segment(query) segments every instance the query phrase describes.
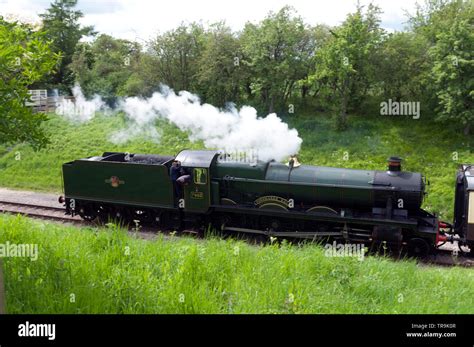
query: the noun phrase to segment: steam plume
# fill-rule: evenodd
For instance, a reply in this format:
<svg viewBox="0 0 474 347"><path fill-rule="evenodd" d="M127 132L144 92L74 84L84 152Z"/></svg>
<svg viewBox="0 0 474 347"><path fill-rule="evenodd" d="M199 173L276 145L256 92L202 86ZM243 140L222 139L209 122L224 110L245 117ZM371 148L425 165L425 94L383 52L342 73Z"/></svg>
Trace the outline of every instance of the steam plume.
<svg viewBox="0 0 474 347"><path fill-rule="evenodd" d="M258 117L256 109L247 105L239 109L234 106L230 106L224 110L215 107L209 104L202 104L198 96L183 90L177 94L170 88L163 86L160 92L156 92L149 98L129 97L121 100L116 111L123 111L128 120L128 127L111 134L110 141L117 143L123 143L137 136L144 136L150 139L159 140L159 135L155 126L155 121L159 119L166 119L183 131L187 132L191 141L202 140L207 148L242 152L251 151L256 152L259 160L282 160L299 151L302 141L296 129L291 129L274 113L270 114L263 118ZM104 107L100 98L96 97L90 101L76 97L76 106L83 104L94 105L97 110ZM88 112L84 115L76 118L88 120L92 117L90 113L91 107L83 107ZM61 114L68 117L67 110Z"/></svg>

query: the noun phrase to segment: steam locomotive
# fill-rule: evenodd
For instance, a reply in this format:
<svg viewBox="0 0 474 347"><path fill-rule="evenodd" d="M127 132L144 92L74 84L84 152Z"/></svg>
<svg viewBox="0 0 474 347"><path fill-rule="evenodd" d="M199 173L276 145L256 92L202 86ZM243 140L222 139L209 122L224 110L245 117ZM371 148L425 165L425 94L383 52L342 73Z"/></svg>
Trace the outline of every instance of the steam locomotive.
<svg viewBox="0 0 474 347"><path fill-rule="evenodd" d="M162 227L205 226L211 225L220 230L231 233L246 233L284 238L317 240L328 239L349 243L362 243L367 245L407 251L416 256L427 256L443 243L457 241L459 245L472 249L474 245L474 165L462 165L457 174L455 194L455 216L453 224L441 221L433 214L421 208L425 192L425 179L421 174L403 171L400 157L389 157L387 171L360 170L302 165L294 157L286 164L273 161L234 161L220 151L184 150L175 156L147 155L111 152L70 162L63 164L64 195L58 200L65 205L66 214L79 215L86 220L99 220L119 219L123 221L157 225ZM181 189L181 195L176 195L170 175L170 167L175 160L189 173L190 180Z"/></svg>

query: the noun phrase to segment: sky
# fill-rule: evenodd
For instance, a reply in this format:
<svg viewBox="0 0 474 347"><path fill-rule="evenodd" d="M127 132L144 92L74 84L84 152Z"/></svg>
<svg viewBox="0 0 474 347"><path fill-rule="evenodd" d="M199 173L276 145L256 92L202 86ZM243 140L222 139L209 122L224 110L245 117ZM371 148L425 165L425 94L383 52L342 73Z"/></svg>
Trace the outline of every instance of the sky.
<svg viewBox="0 0 474 347"><path fill-rule="evenodd" d="M289 5L295 8L298 13L310 25L320 24L337 25L343 21L348 13L353 12L356 7L357 0L182 0L79 0L78 7L85 15L80 22L84 25L93 25L96 31L117 37L137 41L147 41L158 33L177 27L182 22L186 23L196 21L201 21L205 24L223 20L236 31L241 30L247 21L256 23L264 18L271 10L275 12L285 5ZM413 13L417 0L360 0L361 5L366 5L371 2L379 6L384 12L381 17L381 26L389 31L403 30L407 19L405 15L406 11ZM30 21L38 20L38 14L44 12L52 0L0 0L0 15L12 14L20 18Z"/></svg>

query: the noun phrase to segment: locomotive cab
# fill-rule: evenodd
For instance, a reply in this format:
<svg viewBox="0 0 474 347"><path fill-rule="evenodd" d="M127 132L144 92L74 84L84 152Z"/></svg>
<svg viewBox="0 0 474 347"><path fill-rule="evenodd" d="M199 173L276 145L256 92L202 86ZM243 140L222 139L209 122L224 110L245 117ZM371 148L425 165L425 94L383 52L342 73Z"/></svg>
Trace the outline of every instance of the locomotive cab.
<svg viewBox="0 0 474 347"><path fill-rule="evenodd" d="M211 204L211 190L210 167L215 161L218 155L218 151L208 151L204 150L200 151L183 150L176 156L176 160L180 162L182 167L186 169L190 173L191 179L189 183L184 186L184 210L187 212L204 213L208 211Z"/></svg>

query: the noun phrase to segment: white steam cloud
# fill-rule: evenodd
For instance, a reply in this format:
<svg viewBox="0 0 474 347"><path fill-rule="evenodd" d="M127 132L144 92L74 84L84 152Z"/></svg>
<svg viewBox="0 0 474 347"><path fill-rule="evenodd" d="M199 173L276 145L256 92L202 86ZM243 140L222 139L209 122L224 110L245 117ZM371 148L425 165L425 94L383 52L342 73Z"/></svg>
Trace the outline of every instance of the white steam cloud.
<svg viewBox="0 0 474 347"><path fill-rule="evenodd" d="M116 110L124 112L128 120L128 127L111 135L110 140L116 143L123 143L135 137L144 137L151 140L159 141L160 135L155 126L156 119L165 119L177 126L180 130L188 132L191 141L202 140L207 148L224 150L228 152L256 152L259 160L282 160L299 152L302 142L296 129L291 129L274 113L270 114L263 118L257 116L257 112L253 107L245 106L239 109L231 106L224 111L209 104L202 104L198 96L182 90L177 94L168 87L162 87L161 92L156 92L149 98L128 97L121 100ZM76 98L75 107L69 108L63 107L60 114L73 119L88 120L92 118L95 111L105 108L101 98L95 96L93 100L85 100L81 92L76 94L83 97ZM68 114L69 109L75 111L85 109L86 113L82 116Z"/></svg>
<svg viewBox="0 0 474 347"><path fill-rule="evenodd" d="M80 122L85 122L91 120L94 116L96 112L100 110L105 111L109 110L105 103L99 95L95 95L92 100L87 100L84 95L79 85L77 83L72 90L74 98L74 102L69 99L62 99L58 104L56 108L56 114L63 116L71 121Z"/></svg>

